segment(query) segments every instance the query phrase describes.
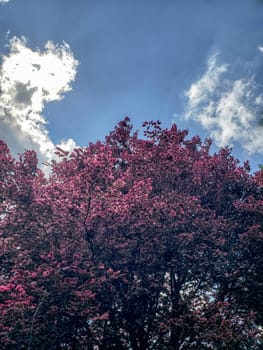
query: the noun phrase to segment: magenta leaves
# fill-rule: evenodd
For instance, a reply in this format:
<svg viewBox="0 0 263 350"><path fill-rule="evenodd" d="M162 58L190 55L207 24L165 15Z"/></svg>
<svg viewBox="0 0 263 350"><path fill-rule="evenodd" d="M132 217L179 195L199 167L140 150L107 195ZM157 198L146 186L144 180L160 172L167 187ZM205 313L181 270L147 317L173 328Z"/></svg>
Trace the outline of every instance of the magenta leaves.
<svg viewBox="0 0 263 350"><path fill-rule="evenodd" d="M70 154L61 149L56 150L61 162L52 162L49 179L38 169L35 152L27 151L16 162L4 143L0 141L0 260L1 264L0 283L0 335L4 349L97 349L114 350L131 349L136 350L179 349L260 349L262 342L260 331L263 322L262 229L262 170L251 176L247 163L240 167L227 148L213 155L209 153L210 139L202 143L198 136L186 141L187 132L178 130L174 124L170 129L162 129L160 122L144 122L145 138L139 140L138 133L133 133L129 118L124 118L104 141L76 149Z"/></svg>

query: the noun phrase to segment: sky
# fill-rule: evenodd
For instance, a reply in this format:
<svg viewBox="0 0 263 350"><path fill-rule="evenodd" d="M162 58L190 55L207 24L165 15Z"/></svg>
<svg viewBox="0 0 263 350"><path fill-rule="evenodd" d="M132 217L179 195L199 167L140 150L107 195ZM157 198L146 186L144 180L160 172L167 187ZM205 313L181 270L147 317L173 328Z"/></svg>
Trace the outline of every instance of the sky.
<svg viewBox="0 0 263 350"><path fill-rule="evenodd" d="M69 151L97 140L102 140L125 115L130 117L135 130L142 130L142 122L159 119L165 128L176 123L180 129L189 129L189 136L200 135L202 139L209 136L213 141L213 152L224 146L232 147L233 155L242 161L249 160L253 171L263 162L263 1L259 0L0 0L0 138L6 142L14 155L28 149L36 149L40 165L53 159L56 145Z"/></svg>

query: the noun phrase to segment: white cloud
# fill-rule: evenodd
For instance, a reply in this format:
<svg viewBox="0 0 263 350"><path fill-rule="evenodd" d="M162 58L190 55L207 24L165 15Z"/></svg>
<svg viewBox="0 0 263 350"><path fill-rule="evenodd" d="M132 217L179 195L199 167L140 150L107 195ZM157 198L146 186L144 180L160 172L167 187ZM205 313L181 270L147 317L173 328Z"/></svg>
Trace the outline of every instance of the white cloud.
<svg viewBox="0 0 263 350"><path fill-rule="evenodd" d="M199 107L201 103L202 104L209 100L214 93L221 79L222 74L227 71L227 65L220 65L222 66L217 65L217 54L210 56L208 61L207 68L207 72L195 83L191 85L190 89L185 93L188 98L188 112L185 117L188 118L191 116L192 111ZM209 110L212 106L208 106Z"/></svg>
<svg viewBox="0 0 263 350"><path fill-rule="evenodd" d="M185 120L191 118L197 122L208 131L209 136L213 139L218 146L231 146L237 142L249 153L263 153L263 129L259 125L260 112L262 114L262 107L263 95L258 92L258 87L253 77L245 79L231 79L231 67L225 64L218 63L218 55L212 55L208 61L206 71L201 78L191 85L188 91L184 92L187 98L187 105L184 116Z"/></svg>
<svg viewBox="0 0 263 350"><path fill-rule="evenodd" d="M5 4L3 3L7 3L11 0L0 0L0 3Z"/></svg>
<svg viewBox="0 0 263 350"><path fill-rule="evenodd" d="M71 84L75 79L77 63L67 43L59 46L47 41L43 52L38 49L34 50L28 47L25 38L21 38L13 37L10 41L10 54L2 57L2 64L0 68L0 87L1 91L0 100L0 139L6 141L13 153L22 152L26 149L35 149L38 153L39 158L41 162L51 160L54 156L55 145L50 138L48 132L45 118L42 114L45 104L54 101L58 101L63 98L63 94L71 90ZM61 148L64 144L67 149L76 147L73 140L70 139L60 144Z"/></svg>
<svg viewBox="0 0 263 350"><path fill-rule="evenodd" d="M263 53L263 46L258 46L259 51Z"/></svg>

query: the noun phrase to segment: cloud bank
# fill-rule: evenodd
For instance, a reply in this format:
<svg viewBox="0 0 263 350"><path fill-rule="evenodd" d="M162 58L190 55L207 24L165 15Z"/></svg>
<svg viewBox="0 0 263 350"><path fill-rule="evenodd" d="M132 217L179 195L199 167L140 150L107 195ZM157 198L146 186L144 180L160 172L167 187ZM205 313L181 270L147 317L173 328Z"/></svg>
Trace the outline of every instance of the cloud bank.
<svg viewBox="0 0 263 350"><path fill-rule="evenodd" d="M9 55L2 55L2 63L0 67L0 139L4 140L14 154L24 152L25 149L35 149L38 154L40 162L44 162L49 161L54 158L55 145L50 138L48 132L46 119L42 113L45 105L52 101L58 101L62 99L64 94L71 90L71 85L75 78L77 69L78 62L74 57L68 44L64 43L59 46L50 41L47 42L43 51L38 49L33 50L27 46L27 42L24 37L20 38L14 37L9 41L10 51ZM59 146L66 150L71 150L76 146L74 140L70 139L60 143Z"/></svg>
<svg viewBox="0 0 263 350"><path fill-rule="evenodd" d="M260 86L257 84L253 75L245 78L236 79L235 72L235 67L224 63L219 63L219 54L214 54L208 59L206 72L197 80L190 87L185 93L187 104L183 118L188 119L190 118L199 123L203 128L207 130L208 134L218 146L232 146L237 142L248 154L257 153L263 153L263 129L261 125L262 121L263 103L263 96L260 92Z"/></svg>

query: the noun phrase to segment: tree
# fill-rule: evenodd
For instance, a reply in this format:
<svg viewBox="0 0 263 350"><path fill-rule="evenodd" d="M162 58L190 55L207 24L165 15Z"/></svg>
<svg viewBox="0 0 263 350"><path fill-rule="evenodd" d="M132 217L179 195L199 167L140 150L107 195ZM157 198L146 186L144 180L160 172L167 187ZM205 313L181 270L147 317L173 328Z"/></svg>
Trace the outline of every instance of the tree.
<svg viewBox="0 0 263 350"><path fill-rule="evenodd" d="M263 213L262 170L251 176L247 162L241 167L226 147L213 155L208 152L212 141L201 142L199 137L186 140L187 132L178 130L174 124L170 129L162 129L159 122L144 123L145 136L142 140L132 130L129 118L124 118L104 141L76 149L70 154L60 149L56 150L61 162L53 162L48 180L37 167L35 152L28 151L15 161L4 143L0 144L1 251L0 304L0 333L5 349L96 349L120 349L146 350L155 349L258 349L263 345L260 330L262 323L262 217Z"/></svg>

